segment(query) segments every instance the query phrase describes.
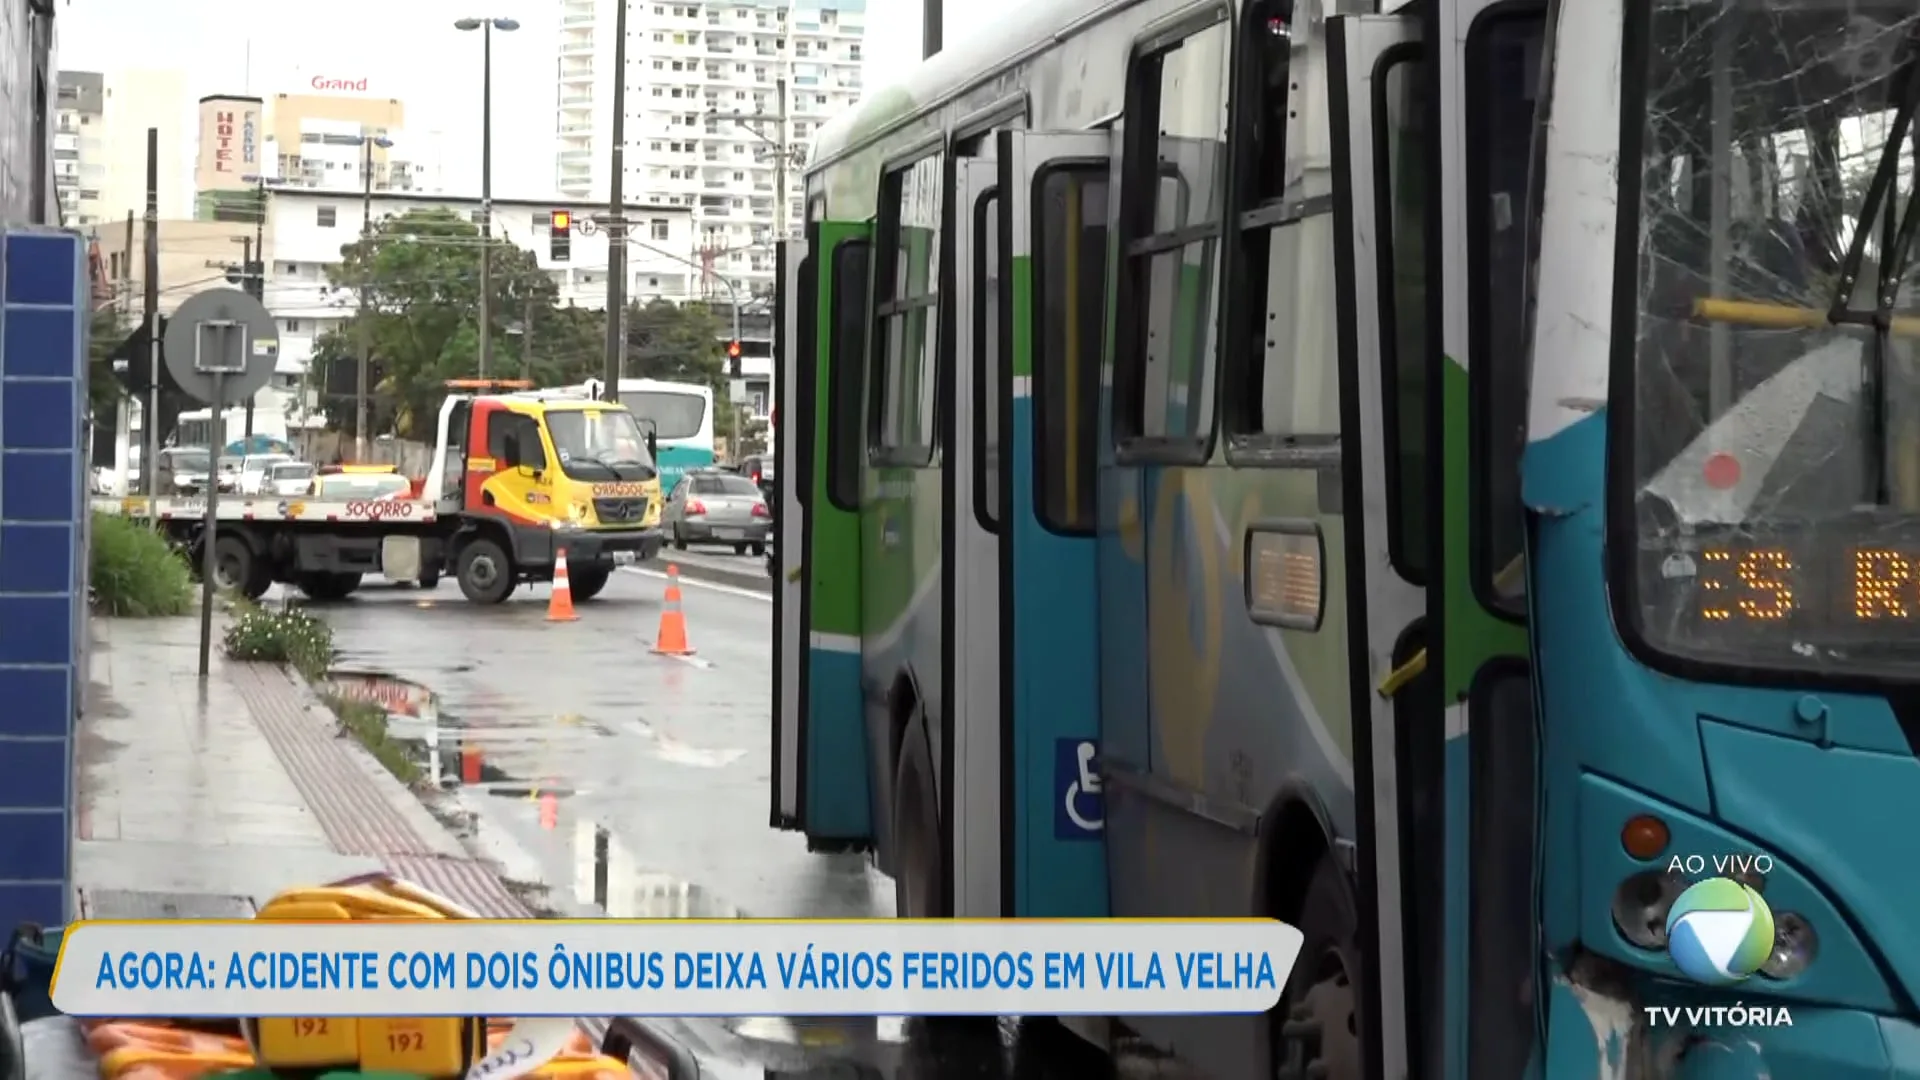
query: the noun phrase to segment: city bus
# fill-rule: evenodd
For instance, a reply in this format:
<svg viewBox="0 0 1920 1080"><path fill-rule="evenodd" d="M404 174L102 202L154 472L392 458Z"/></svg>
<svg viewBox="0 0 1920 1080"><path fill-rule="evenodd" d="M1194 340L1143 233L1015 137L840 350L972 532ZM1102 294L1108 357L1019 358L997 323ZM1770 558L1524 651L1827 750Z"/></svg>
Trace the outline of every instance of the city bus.
<svg viewBox="0 0 1920 1080"><path fill-rule="evenodd" d="M621 379L619 399L637 419L654 424L663 491L671 491L684 471L712 466L715 458L714 406L712 388L706 385L643 379Z"/></svg>
<svg viewBox="0 0 1920 1080"><path fill-rule="evenodd" d="M656 458L664 491L670 492L685 471L713 466L715 459L715 440L713 390L707 385L647 379L621 379L619 399L643 426L655 432L658 450ZM577 386L558 388L546 392L577 395L596 400L602 399L605 382L593 378Z"/></svg>
<svg viewBox="0 0 1920 1080"><path fill-rule="evenodd" d="M805 235L779 251L780 528L771 822L824 851L867 850L894 882L901 917L1275 916L1307 939L1279 1006L1267 1017L1133 1017L1118 1023L1218 1078L1920 1077L1920 932L1901 906L1917 865L1903 807L1920 798L1911 620L1919 617L1920 414L1903 275L1920 221L1911 206L1920 11L1892 0L1420 0L1382 5L1311 0L1039 0L834 120L808 155ZM1744 982L1694 984L1666 954L1667 917L1699 866L1729 866L1773 910L1774 946Z"/></svg>

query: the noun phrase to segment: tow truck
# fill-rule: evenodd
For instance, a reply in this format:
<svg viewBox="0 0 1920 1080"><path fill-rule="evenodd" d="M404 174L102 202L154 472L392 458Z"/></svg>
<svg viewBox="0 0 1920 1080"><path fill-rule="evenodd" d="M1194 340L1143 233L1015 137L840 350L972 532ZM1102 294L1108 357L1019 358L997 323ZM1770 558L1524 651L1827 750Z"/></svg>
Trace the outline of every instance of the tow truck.
<svg viewBox="0 0 1920 1080"><path fill-rule="evenodd" d="M662 492L653 456L654 439L619 405L566 393L529 391L527 382L454 380L438 416L433 461L416 497L348 498L236 497L216 500L215 583L257 600L276 582L293 584L315 600L338 600L354 592L370 572L429 588L451 572L469 601L502 603L520 583L551 581L556 552L566 552L573 600L588 601L604 588L620 555L651 561L661 547ZM200 566L207 507L203 498L95 499L94 511L149 518Z"/></svg>

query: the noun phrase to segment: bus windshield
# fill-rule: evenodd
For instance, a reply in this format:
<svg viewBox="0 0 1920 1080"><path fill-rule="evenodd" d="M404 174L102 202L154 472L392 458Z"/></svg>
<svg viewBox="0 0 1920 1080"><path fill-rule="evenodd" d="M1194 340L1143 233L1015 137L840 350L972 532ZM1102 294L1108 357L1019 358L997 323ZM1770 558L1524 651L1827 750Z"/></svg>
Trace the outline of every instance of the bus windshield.
<svg viewBox="0 0 1920 1080"><path fill-rule="evenodd" d="M655 477L654 463L646 448L645 437L633 415L625 408L608 407L592 409L554 409L546 413L547 427L562 469L568 476L585 480L647 480Z"/></svg>
<svg viewBox="0 0 1920 1080"><path fill-rule="evenodd" d="M697 393L653 390L643 391L621 391L621 403L627 406L636 417L654 422L657 426L656 436L660 440L690 439L698 436L705 425L708 400Z"/></svg>
<svg viewBox="0 0 1920 1080"><path fill-rule="evenodd" d="M1638 551L1630 614L1646 644L1675 656L1761 669L1849 670L1920 652L1920 326L1912 286L1902 284L1917 225L1912 107L1920 88L1914 61L1920 18L1910 0L1719 2L1657 0L1635 31L1645 34L1642 70L1625 74L1629 100L1639 95L1639 204L1622 200L1622 234L1637 237L1634 322L1618 330L1635 344L1630 412L1631 481Z"/></svg>

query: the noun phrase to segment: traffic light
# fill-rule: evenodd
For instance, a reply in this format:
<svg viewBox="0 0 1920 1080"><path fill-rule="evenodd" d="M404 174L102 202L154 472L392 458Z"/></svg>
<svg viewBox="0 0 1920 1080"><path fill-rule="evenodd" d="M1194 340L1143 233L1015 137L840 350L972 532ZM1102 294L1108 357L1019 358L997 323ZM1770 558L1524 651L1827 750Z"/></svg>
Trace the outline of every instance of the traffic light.
<svg viewBox="0 0 1920 1080"><path fill-rule="evenodd" d="M570 260L570 236L572 217L570 211L556 210L551 212L550 237L550 259L555 262L565 262Z"/></svg>
<svg viewBox="0 0 1920 1080"><path fill-rule="evenodd" d="M742 377L741 359L742 353L741 343L737 340L731 340L727 346L729 378L738 378Z"/></svg>

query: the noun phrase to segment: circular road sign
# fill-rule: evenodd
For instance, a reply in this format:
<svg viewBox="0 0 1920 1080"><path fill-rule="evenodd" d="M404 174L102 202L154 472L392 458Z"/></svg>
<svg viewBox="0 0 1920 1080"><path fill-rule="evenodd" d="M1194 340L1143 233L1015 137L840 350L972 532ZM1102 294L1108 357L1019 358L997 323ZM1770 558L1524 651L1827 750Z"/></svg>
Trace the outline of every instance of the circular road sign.
<svg viewBox="0 0 1920 1080"><path fill-rule="evenodd" d="M225 405L247 400L270 380L276 365L278 350L278 327L261 302L240 289L220 288L201 292L187 299L168 321L162 342L165 364L179 386L194 398L209 404ZM209 351L224 347L234 352L225 359L234 366L223 374L222 401L213 402L215 376L210 369L220 364L218 356L199 355L203 347Z"/></svg>

